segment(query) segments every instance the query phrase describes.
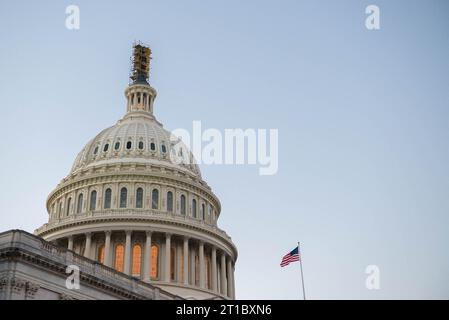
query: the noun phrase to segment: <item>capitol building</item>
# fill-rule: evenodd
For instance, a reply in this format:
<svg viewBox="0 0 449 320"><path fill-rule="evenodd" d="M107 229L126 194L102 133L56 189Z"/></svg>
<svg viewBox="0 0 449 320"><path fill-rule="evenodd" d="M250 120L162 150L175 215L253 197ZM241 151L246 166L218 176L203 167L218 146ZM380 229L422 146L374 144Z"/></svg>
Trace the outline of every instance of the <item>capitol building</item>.
<svg viewBox="0 0 449 320"><path fill-rule="evenodd" d="M114 125L101 131L83 147L77 156L70 171L49 195L47 200L48 222L37 229L33 235L16 230L0 234L0 299L22 299L31 298L60 299L235 299L234 273L237 256L237 249L230 237L216 225L222 211L220 201L203 179L193 156L181 142L171 135L156 118L154 111L157 92L149 83L151 49L136 43L133 48L132 68L129 85L125 91L124 116ZM80 290L67 289L65 283L67 276L64 271L71 264L81 267ZM15 248L21 254L6 254L8 248ZM16 258L20 263L7 263Z"/></svg>

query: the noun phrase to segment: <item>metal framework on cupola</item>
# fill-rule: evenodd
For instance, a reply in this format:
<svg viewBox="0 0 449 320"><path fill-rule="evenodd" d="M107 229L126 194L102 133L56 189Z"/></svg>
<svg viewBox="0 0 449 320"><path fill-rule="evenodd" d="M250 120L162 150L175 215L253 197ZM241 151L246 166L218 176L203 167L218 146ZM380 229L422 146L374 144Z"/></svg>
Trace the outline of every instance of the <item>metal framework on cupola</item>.
<svg viewBox="0 0 449 320"><path fill-rule="evenodd" d="M131 58L131 65L130 78L132 81L132 83L148 83L149 79L149 75L151 55L151 49L147 46L138 41L133 44L133 54Z"/></svg>

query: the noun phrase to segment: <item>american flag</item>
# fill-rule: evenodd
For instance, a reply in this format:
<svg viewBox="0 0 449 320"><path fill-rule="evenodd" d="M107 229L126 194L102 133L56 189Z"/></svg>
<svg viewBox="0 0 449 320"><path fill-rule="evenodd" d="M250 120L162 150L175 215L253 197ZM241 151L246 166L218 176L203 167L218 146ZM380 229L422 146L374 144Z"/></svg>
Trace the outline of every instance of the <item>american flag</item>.
<svg viewBox="0 0 449 320"><path fill-rule="evenodd" d="M288 265L292 262L300 261L299 248L297 247L283 257L280 266L283 267L284 267Z"/></svg>

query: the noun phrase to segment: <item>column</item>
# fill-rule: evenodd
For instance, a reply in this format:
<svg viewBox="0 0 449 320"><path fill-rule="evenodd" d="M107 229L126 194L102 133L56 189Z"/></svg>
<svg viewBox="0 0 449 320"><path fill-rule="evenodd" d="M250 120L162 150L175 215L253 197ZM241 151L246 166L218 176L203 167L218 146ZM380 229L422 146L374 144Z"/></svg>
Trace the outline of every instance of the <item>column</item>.
<svg viewBox="0 0 449 320"><path fill-rule="evenodd" d="M201 241L200 240L199 247L199 267L200 284L200 288L205 288L205 268L204 249L204 243Z"/></svg>
<svg viewBox="0 0 449 320"><path fill-rule="evenodd" d="M69 236L68 239L68 250L73 250L73 236Z"/></svg>
<svg viewBox="0 0 449 320"><path fill-rule="evenodd" d="M124 273L128 275L131 275L131 235L132 231L128 230L126 231L125 250L125 254L124 269Z"/></svg>
<svg viewBox="0 0 449 320"><path fill-rule="evenodd" d="M183 276L182 272L182 265L183 261L182 256L182 246L180 242L177 242L176 245L176 282L181 283L183 283L182 276Z"/></svg>
<svg viewBox="0 0 449 320"><path fill-rule="evenodd" d="M212 272L211 278L212 290L215 292L217 292L217 273L216 254L216 249L213 245L211 254Z"/></svg>
<svg viewBox="0 0 449 320"><path fill-rule="evenodd" d="M170 255L171 247L171 234L167 233L166 232L165 253L165 274L164 272L165 280L166 282L170 282L170 266L171 258L170 260L171 254Z"/></svg>
<svg viewBox="0 0 449 320"><path fill-rule="evenodd" d="M228 294L227 294L231 299L233 295L232 280L232 264L231 257L228 257L227 262L227 276Z"/></svg>
<svg viewBox="0 0 449 320"><path fill-rule="evenodd" d="M232 268L232 295L233 293L232 298L233 299L235 300L235 263Z"/></svg>
<svg viewBox="0 0 449 320"><path fill-rule="evenodd" d="M143 277L144 281L148 281L151 280L151 268L152 264L151 260L152 256L151 247L152 246L151 242L151 238L152 232L148 231L146 233L145 251L144 254L144 268Z"/></svg>
<svg viewBox="0 0 449 320"><path fill-rule="evenodd" d="M91 233L86 233L85 236L86 237L85 244L84 257L89 258L90 260L91 254L90 256L91 248Z"/></svg>
<svg viewBox="0 0 449 320"><path fill-rule="evenodd" d="M111 231L106 231L105 234L105 245L104 260L104 264L109 267L111 267Z"/></svg>
<svg viewBox="0 0 449 320"><path fill-rule="evenodd" d="M183 270L184 284L184 285L188 285L189 283L189 276L188 269L189 271L188 262L189 249L188 242L188 238L186 237L184 238L183 249L184 268Z"/></svg>
<svg viewBox="0 0 449 320"><path fill-rule="evenodd" d="M221 272L221 293L226 296L227 294L227 289L226 276L225 271L226 273L226 257L224 252L222 252L221 257L221 266L220 264Z"/></svg>

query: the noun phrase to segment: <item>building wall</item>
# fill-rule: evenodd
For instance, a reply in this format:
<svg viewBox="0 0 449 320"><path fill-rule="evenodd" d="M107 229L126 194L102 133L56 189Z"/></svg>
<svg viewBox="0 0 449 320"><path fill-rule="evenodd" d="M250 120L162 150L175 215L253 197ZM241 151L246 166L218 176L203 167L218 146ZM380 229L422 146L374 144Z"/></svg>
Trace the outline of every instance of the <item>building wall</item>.
<svg viewBox="0 0 449 320"><path fill-rule="evenodd" d="M0 234L0 300L64 300L68 299L123 300L151 300L155 299L168 300L181 298L149 284L116 271L92 260L86 258L64 248L56 246L22 230L12 230ZM66 280L70 274L66 273L68 266L75 266L79 268L79 289L69 289L66 285Z"/></svg>

